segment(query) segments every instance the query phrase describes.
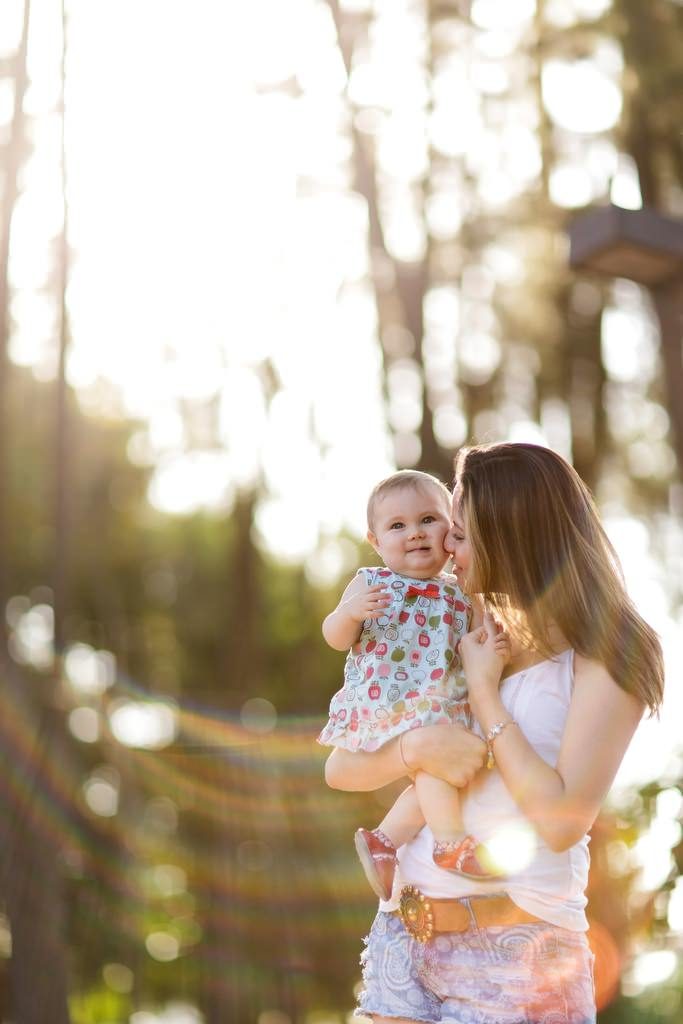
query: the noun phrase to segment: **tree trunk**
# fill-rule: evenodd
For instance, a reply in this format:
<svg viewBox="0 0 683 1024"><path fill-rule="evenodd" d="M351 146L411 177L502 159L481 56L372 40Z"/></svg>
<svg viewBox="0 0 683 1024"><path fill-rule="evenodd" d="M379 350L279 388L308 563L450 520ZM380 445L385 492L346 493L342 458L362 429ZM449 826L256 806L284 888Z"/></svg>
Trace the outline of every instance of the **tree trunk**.
<svg viewBox="0 0 683 1024"><path fill-rule="evenodd" d="M59 860L51 835L46 834L49 818L42 812L45 802L45 786L51 762L60 763L61 756L55 744L60 728L59 714L45 703L42 692L35 700L26 694L26 682L9 662L4 609L9 595L9 481L7 393L8 389L9 284L8 279L11 222L18 191L18 174L24 155L25 138L23 104L27 83L26 59L31 0L25 0L20 44L14 60L14 108L8 145L0 231L0 478L3 482L0 495L0 704L4 705L3 721L11 723L23 715L31 727L26 729L27 741L18 752L10 734L1 735L0 749L11 754L2 799L0 830L2 861L0 892L9 918L12 941L12 955L8 970L12 1020L19 1024L68 1024L65 942L62 932L63 908Z"/></svg>
<svg viewBox="0 0 683 1024"><path fill-rule="evenodd" d="M382 357L384 394L388 396L388 371L393 357L387 352L384 338L389 327L400 326L410 334L414 348L413 357L422 376L422 417L418 432L420 453L417 463L418 468L450 479L452 472L452 456L439 445L434 432L432 412L429 406L424 378L424 369L422 349L424 329L423 306L429 282L429 263L428 254L414 263L404 263L393 257L387 249L382 226L375 163L369 147L356 127L350 112L355 178L355 188L366 201L368 213L368 240L372 279L374 286L379 324L380 346ZM328 0L337 30L339 46L347 74L351 74L355 38L352 24L342 13L338 0Z"/></svg>
<svg viewBox="0 0 683 1024"><path fill-rule="evenodd" d="M62 5L62 40L61 153L62 196L63 217L62 228L57 244L57 275L60 305L58 374L56 383L55 464L55 541L54 564L54 639L56 679L57 685L61 675L60 669L65 640L64 633L64 620L67 604L68 528L68 497L70 490L68 483L69 448L66 364L69 330L65 296L68 279L68 215L66 185L65 114L64 100L66 53L66 14L63 0Z"/></svg>
<svg viewBox="0 0 683 1024"><path fill-rule="evenodd" d="M660 326L660 342L668 410L670 418L670 429L672 441L678 462L679 473L683 478L683 353L682 349L683 329L683 281L677 280L652 290L653 299Z"/></svg>
<svg viewBox="0 0 683 1024"><path fill-rule="evenodd" d="M0 744L5 751L10 750L0 802L3 834L0 881L12 937L12 955L9 967L11 1019L16 1024L69 1024L66 977L67 972L61 868L52 830L50 780L56 764L63 764L63 751L60 747L58 712L45 706L37 710L37 701L27 698L27 681L10 669L3 673ZM20 745L15 734L18 722L22 733Z"/></svg>
<svg viewBox="0 0 683 1024"><path fill-rule="evenodd" d="M237 817L231 811L230 795L237 792L247 795L253 782L239 755L216 756L208 748L193 765L215 796L214 806L199 819L197 828L190 828L190 834L199 836L199 850L208 870L199 872L198 883L199 910L202 926L200 1000L207 1024L222 1024L226 1021L248 1024L256 1019L262 994L257 957L268 957L268 946L255 952L249 949L249 922L262 916L262 899L244 887L245 868L240 866L240 844L253 839L257 832L258 796L251 799L255 813ZM234 538L230 561L226 568L226 619L225 642L219 667L225 703L233 707L266 692L261 607L260 556L251 538L256 492L238 496L233 510ZM211 697L220 706L218 686Z"/></svg>
<svg viewBox="0 0 683 1024"><path fill-rule="evenodd" d="M9 536L7 486L9 475L9 460L7 454L7 443L9 432L7 401L9 390L9 375L8 345L10 318L9 313L9 289L8 274L11 222L18 191L18 173L22 162L25 139L23 103L27 85L27 73L26 64L30 0L25 0L21 40L13 62L14 106L9 139L5 148L5 176L0 213L0 457L0 479L2 483L0 490L0 657L6 659L7 649L6 621L4 611L9 596L8 559L11 546Z"/></svg>

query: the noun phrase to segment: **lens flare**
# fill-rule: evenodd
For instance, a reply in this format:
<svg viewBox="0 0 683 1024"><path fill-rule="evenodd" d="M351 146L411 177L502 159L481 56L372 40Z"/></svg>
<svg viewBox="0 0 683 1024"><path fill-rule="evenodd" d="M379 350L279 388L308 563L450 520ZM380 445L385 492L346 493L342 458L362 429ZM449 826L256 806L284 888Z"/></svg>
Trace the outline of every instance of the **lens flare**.
<svg viewBox="0 0 683 1024"><path fill-rule="evenodd" d="M616 996L621 975L622 961L621 955L614 939L607 928L598 921L591 921L588 936L590 947L595 957L594 974L596 1005L599 1011L609 1004Z"/></svg>
<svg viewBox="0 0 683 1024"><path fill-rule="evenodd" d="M496 870L504 874L514 874L520 872L530 864L534 856L537 842L533 829L525 823L518 822L499 828L486 842L487 858L491 860Z"/></svg>

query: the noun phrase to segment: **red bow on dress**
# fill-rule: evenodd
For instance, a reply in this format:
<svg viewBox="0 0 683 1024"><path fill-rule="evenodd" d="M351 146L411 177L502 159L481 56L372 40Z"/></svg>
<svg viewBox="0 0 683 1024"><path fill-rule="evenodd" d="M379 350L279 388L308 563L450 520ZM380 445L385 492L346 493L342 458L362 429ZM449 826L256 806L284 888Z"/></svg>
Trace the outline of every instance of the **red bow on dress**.
<svg viewBox="0 0 683 1024"><path fill-rule="evenodd" d="M425 597L429 599L434 599L438 598L440 593L438 585L431 583L424 588L420 588L413 585L409 585L407 591L407 596L418 596Z"/></svg>

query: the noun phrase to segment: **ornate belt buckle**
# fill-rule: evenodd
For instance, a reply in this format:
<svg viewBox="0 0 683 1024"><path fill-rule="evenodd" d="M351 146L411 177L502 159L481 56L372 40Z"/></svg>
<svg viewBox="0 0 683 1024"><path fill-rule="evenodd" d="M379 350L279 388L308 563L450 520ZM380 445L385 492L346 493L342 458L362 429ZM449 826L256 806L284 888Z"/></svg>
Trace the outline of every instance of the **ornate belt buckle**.
<svg viewBox="0 0 683 1024"><path fill-rule="evenodd" d="M401 888L399 906L399 912L403 923L406 929L413 938L422 943L427 942L433 936L433 915L431 903L417 887L410 885Z"/></svg>

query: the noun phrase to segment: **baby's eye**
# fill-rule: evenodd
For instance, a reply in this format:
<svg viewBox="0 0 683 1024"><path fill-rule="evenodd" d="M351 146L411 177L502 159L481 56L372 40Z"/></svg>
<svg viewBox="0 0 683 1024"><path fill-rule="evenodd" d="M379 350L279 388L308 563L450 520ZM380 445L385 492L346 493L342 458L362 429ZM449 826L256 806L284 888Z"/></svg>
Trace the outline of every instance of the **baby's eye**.
<svg viewBox="0 0 683 1024"><path fill-rule="evenodd" d="M435 516L431 515L427 515L423 517L423 522L428 524L436 521L436 520Z"/></svg>
<svg viewBox="0 0 683 1024"><path fill-rule="evenodd" d="M400 529L402 528L404 524L400 521L399 521L392 523L390 527L391 530Z"/></svg>

